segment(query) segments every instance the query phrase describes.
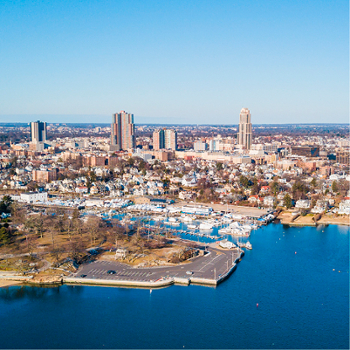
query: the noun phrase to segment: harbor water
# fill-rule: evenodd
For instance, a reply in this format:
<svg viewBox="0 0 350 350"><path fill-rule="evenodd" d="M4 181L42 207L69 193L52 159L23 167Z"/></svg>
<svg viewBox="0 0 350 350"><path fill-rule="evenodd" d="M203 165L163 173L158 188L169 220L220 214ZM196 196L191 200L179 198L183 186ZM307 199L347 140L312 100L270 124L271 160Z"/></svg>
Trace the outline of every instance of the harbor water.
<svg viewBox="0 0 350 350"><path fill-rule="evenodd" d="M272 224L252 231L249 238L254 250L247 251L235 272L224 282L215 288L192 285L187 287L177 286L157 290L63 285L55 288L46 288L23 286L0 288L0 348L250 348L278 349L283 348L349 348L349 227L336 226L316 227L289 227L278 224Z"/></svg>

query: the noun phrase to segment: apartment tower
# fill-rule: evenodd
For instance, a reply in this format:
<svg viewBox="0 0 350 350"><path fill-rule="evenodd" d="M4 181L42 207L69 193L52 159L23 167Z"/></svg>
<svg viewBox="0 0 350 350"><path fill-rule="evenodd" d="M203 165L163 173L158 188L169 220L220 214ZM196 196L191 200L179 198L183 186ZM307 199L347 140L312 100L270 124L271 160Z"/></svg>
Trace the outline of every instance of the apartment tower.
<svg viewBox="0 0 350 350"><path fill-rule="evenodd" d="M33 143L46 142L47 128L46 122L37 121L35 122L31 122L30 124L31 140Z"/></svg>
<svg viewBox="0 0 350 350"><path fill-rule="evenodd" d="M160 129L153 132L153 148L154 150L165 149L176 150L177 148L177 133L175 130L167 129Z"/></svg>
<svg viewBox="0 0 350 350"><path fill-rule="evenodd" d="M153 149L156 150L164 149L165 147L165 134L164 129L160 129L153 132Z"/></svg>
<svg viewBox="0 0 350 350"><path fill-rule="evenodd" d="M240 115L238 137L238 145L240 145L245 149L249 150L251 148L252 138L252 132L251 115L249 109L245 108L242 108Z"/></svg>
<svg viewBox="0 0 350 350"><path fill-rule="evenodd" d="M112 118L111 131L111 150L114 151L125 150L135 148L135 136L134 115L127 113L124 110L119 113L114 114Z"/></svg>
<svg viewBox="0 0 350 350"><path fill-rule="evenodd" d="M165 149L176 150L177 150L177 132L174 130L170 129L166 129L164 132L164 139Z"/></svg>

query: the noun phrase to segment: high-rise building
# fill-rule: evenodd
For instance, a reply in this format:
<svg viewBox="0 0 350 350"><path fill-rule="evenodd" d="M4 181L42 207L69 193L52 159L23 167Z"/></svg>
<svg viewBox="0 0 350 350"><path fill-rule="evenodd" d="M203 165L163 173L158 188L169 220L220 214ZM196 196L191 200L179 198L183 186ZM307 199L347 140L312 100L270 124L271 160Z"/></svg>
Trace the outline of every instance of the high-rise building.
<svg viewBox="0 0 350 350"><path fill-rule="evenodd" d="M46 122L35 121L37 122L32 122L30 123L31 139L33 143L44 142L46 141L47 129L47 127Z"/></svg>
<svg viewBox="0 0 350 350"><path fill-rule="evenodd" d="M154 150L165 149L177 150L177 133L175 130L169 129L159 129L161 130L156 130L153 134L153 148Z"/></svg>
<svg viewBox="0 0 350 350"><path fill-rule="evenodd" d="M135 136L134 115L127 113L124 111L122 111L113 115L111 127L111 150L115 151L124 150L135 148Z"/></svg>
<svg viewBox="0 0 350 350"><path fill-rule="evenodd" d="M165 147L165 134L164 129L160 129L153 132L153 149L156 150L164 149Z"/></svg>
<svg viewBox="0 0 350 350"><path fill-rule="evenodd" d="M204 151L208 150L208 145L207 143L202 141L203 140L199 140L195 142L194 143L194 150L197 151Z"/></svg>
<svg viewBox="0 0 350 350"><path fill-rule="evenodd" d="M166 129L164 132L164 139L165 149L177 150L177 132L174 130L170 129Z"/></svg>
<svg viewBox="0 0 350 350"><path fill-rule="evenodd" d="M249 109L245 108L242 108L240 115L238 137L238 145L244 146L243 147L243 148L248 150L251 148L252 138L252 132L251 115Z"/></svg>

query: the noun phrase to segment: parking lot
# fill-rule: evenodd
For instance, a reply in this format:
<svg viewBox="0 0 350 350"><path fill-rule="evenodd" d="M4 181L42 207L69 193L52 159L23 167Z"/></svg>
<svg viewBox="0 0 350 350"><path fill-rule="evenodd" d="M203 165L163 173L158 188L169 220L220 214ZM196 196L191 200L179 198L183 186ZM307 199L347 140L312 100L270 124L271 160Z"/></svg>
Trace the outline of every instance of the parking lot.
<svg viewBox="0 0 350 350"><path fill-rule="evenodd" d="M121 281L153 282L165 277L174 277L183 278L196 277L206 279L213 279L217 280L233 266L234 262L240 255L239 250L224 251L213 248L209 248L206 255L194 258L188 263L181 264L174 266L167 266L143 268L135 268L119 262L109 261L95 261L84 265L80 267L75 276L79 278L112 280ZM108 271L113 271L113 273L108 273Z"/></svg>

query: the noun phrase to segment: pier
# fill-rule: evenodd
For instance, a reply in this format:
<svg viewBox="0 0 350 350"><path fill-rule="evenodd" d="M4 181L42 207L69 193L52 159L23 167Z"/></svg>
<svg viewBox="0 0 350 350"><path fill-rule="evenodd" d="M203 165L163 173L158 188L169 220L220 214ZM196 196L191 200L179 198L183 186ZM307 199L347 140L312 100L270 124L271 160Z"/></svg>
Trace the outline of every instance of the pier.
<svg viewBox="0 0 350 350"><path fill-rule="evenodd" d="M244 253L241 249L221 250L213 247L209 247L205 255L193 258L190 262L181 264L174 266L164 266L144 268L133 267L116 261L97 261L81 266L77 272L72 276L63 278L63 283L124 286L146 288L156 288L168 286L175 284L187 285L191 283L212 286L216 286L231 274L236 269L238 261L241 259Z"/></svg>

